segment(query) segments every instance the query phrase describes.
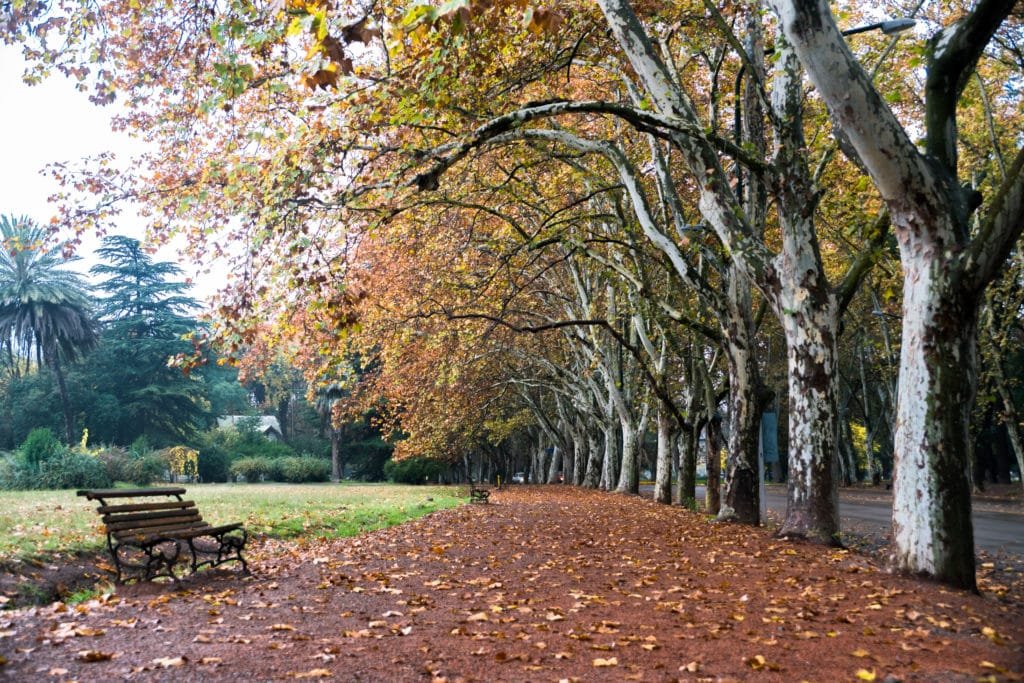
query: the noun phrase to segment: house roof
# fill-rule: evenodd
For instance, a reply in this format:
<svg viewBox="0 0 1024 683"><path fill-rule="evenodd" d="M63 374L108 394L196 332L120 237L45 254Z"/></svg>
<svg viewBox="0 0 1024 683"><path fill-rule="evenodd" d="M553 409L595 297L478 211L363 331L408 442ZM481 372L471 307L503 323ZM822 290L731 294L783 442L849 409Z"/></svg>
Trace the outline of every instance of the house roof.
<svg viewBox="0 0 1024 683"><path fill-rule="evenodd" d="M282 434L279 421L276 416L269 415L259 416L231 415L217 418L217 424L219 428L236 427L239 421L254 417L258 417L260 421L257 427L257 431L266 436L270 433L275 433L279 438Z"/></svg>

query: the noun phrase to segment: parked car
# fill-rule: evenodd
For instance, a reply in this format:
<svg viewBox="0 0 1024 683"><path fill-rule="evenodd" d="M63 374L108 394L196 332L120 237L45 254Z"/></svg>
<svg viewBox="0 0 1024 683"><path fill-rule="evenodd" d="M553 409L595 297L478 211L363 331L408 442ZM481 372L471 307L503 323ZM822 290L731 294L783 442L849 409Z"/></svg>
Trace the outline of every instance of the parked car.
<svg viewBox="0 0 1024 683"><path fill-rule="evenodd" d="M520 484L525 483L526 478L524 472L518 472L513 475L511 479L512 483L516 483Z"/></svg>

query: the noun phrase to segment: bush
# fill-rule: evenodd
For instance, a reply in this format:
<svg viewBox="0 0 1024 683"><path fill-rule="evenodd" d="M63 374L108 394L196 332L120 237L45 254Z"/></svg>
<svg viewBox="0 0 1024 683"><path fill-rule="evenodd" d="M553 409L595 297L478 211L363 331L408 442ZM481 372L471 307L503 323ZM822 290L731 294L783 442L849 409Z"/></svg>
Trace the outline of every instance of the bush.
<svg viewBox="0 0 1024 683"><path fill-rule="evenodd" d="M93 456L69 451L65 452L40 464L39 484L41 488L52 489L83 488L109 488L113 483L101 461Z"/></svg>
<svg viewBox="0 0 1024 683"><path fill-rule="evenodd" d="M328 481L330 476L331 468L330 462L322 459L307 457L297 457L295 458L284 458L279 460L281 471L281 481L292 483L321 482Z"/></svg>
<svg viewBox="0 0 1024 683"><path fill-rule="evenodd" d="M436 477L446 469L446 465L440 461L433 459L421 457L413 457L404 459L388 461L384 467L384 472L388 479L396 483L423 484L428 480Z"/></svg>
<svg viewBox="0 0 1024 683"><path fill-rule="evenodd" d="M119 447L106 447L95 456L106 471L109 478L113 481L130 481L126 473L128 468L129 458L129 454L123 449Z"/></svg>
<svg viewBox="0 0 1024 683"><path fill-rule="evenodd" d="M294 457L298 454L288 444L281 442L269 440L257 434L254 438L248 439L240 439L236 447L236 453L242 457L256 457L271 458Z"/></svg>
<svg viewBox="0 0 1024 683"><path fill-rule="evenodd" d="M198 469L200 480L204 482L225 482L229 480L231 460L230 456L218 449L207 451L199 450Z"/></svg>
<svg viewBox="0 0 1024 683"><path fill-rule="evenodd" d="M271 471L271 462L269 459L260 457L245 457L234 461L230 466L230 473L235 477L240 476L244 477L246 481L251 483L260 481L265 477L270 478L269 475Z"/></svg>
<svg viewBox="0 0 1024 683"><path fill-rule="evenodd" d="M392 454L394 449L393 445L385 442L378 437L371 437L361 441L349 442L343 445L342 452L351 478L369 481L381 481L387 478L384 468Z"/></svg>
<svg viewBox="0 0 1024 683"><path fill-rule="evenodd" d="M257 457L247 457L238 459L230 465L230 473L235 476L243 476L247 482L258 482L262 480L278 482L299 483L328 481L330 474L330 461L307 457L289 457L279 458Z"/></svg>
<svg viewBox="0 0 1024 683"><path fill-rule="evenodd" d="M96 457L103 467L111 481L118 481L127 482L137 486L145 486L155 481L162 480L167 469L166 461L145 449L136 450L134 443L130 452L118 447L109 447L100 452Z"/></svg>
<svg viewBox="0 0 1024 683"><path fill-rule="evenodd" d="M0 459L0 489L7 490L26 490L38 488L38 472L27 464L18 454L8 454Z"/></svg>
<svg viewBox="0 0 1024 683"><path fill-rule="evenodd" d="M142 457L135 457L129 459L124 472L124 480L138 486L146 486L155 481L159 481L163 479L167 470L166 462L157 455L147 455Z"/></svg>
<svg viewBox="0 0 1024 683"><path fill-rule="evenodd" d="M49 428L38 428L31 431L19 449L24 461L33 468L38 468L41 464L66 452L66 447L60 442Z"/></svg>

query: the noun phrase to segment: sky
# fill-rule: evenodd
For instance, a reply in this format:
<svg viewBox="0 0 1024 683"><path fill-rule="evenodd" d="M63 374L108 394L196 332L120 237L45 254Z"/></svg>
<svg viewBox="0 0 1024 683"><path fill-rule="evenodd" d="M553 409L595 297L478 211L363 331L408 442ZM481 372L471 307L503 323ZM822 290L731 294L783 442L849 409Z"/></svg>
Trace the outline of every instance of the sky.
<svg viewBox="0 0 1024 683"><path fill-rule="evenodd" d="M19 47L0 45L0 193L0 213L17 216L26 215L41 223L47 223L56 212L46 199L59 189L56 182L40 173L48 163L73 161L108 150L116 153L119 158L127 158L142 149L141 144L125 134L112 131L110 127L111 107L99 107L89 102L86 94L75 90L73 83L58 74L35 86L28 86L20 79L24 66ZM187 264L180 262L174 248L166 247L156 254L155 259L178 262L195 282L193 295L202 300L224 285L225 276L216 270L206 274L191 272ZM144 240L144 230L129 210L121 217L117 232ZM78 254L83 259L70 267L83 272L96 262L92 254L98 240L88 236Z"/></svg>

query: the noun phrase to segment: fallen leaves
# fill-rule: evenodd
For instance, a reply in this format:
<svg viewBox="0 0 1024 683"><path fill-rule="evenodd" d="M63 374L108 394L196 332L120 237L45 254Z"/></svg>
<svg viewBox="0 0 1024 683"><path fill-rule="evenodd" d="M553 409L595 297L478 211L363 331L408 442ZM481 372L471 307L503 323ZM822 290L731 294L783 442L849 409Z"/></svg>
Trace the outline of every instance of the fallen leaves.
<svg viewBox="0 0 1024 683"><path fill-rule="evenodd" d="M267 628L272 631L296 631L295 627L289 624L285 623L277 623L269 626Z"/></svg>
<svg viewBox="0 0 1024 683"><path fill-rule="evenodd" d="M156 658L152 660L152 663L159 668L174 668L183 666L187 662L187 658L182 656L176 657L168 657Z"/></svg>
<svg viewBox="0 0 1024 683"><path fill-rule="evenodd" d="M468 671L483 671L496 680L553 680L572 677L628 680L758 679L783 670L787 680L882 680L887 676L942 680L954 672L983 680L986 675L1011 680L1021 629L998 612L1014 606L919 586L868 567L854 573L826 563L837 554L799 546L795 556L755 530L740 534L701 522L699 535L689 530L687 512L642 501L571 490L524 495L523 503L474 512L472 534L457 510L419 524L413 533L400 527L352 541L287 546L287 570L236 585L236 595L171 590L157 599L140 598L112 609L92 607L86 616L74 606L39 608L39 627L0 621L0 641L12 662L3 667L11 680L28 680L29 647L36 679L63 678L106 680L128 666L115 653L122 650L158 677L268 677L266 658L275 660L275 679L345 679L354 664L372 680L416 678L456 681ZM222 654L234 650L247 653L236 658L198 657L197 653ZM95 655L75 657L75 646L88 643ZM574 503L553 513L548 501L564 499ZM714 568L702 563L711 548L716 552ZM839 553L840 562L852 562L857 555ZM425 675L422 661L433 662Z"/></svg>
<svg viewBox="0 0 1024 683"><path fill-rule="evenodd" d="M76 658L81 661L90 663L97 662L108 661L114 658L117 655L114 653L104 652L97 650L82 650L77 653Z"/></svg>
<svg viewBox="0 0 1024 683"><path fill-rule="evenodd" d="M767 661L763 655L758 654L744 660L745 664L755 671L767 670L770 671L781 671L782 667L778 664Z"/></svg>

